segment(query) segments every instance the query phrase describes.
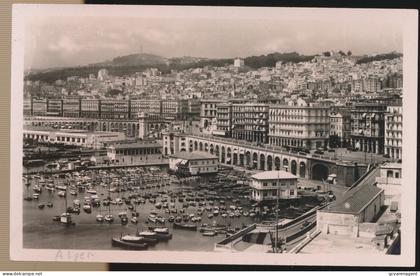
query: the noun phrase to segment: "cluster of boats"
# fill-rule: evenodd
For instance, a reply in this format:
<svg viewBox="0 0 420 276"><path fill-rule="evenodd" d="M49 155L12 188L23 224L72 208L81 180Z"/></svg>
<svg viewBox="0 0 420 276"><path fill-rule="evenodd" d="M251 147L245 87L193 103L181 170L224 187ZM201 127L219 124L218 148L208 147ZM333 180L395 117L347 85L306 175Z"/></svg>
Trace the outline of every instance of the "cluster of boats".
<svg viewBox="0 0 420 276"><path fill-rule="evenodd" d="M168 228L164 227L149 227L149 231L143 231L139 232L134 235L129 234L123 235L119 237L112 237L112 246L118 247L130 250L146 250L150 246L154 245L161 241L167 241L173 238L171 233L170 233Z"/></svg>

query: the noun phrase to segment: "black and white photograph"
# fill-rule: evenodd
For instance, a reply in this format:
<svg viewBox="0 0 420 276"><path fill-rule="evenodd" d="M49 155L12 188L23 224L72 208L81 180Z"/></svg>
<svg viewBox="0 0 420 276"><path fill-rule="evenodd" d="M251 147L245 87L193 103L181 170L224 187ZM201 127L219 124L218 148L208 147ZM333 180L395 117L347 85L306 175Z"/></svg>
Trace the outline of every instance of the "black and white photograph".
<svg viewBox="0 0 420 276"><path fill-rule="evenodd" d="M40 5L15 5L13 9L11 171L11 255L15 260L87 261L164 263L354 265L362 266L413 265L415 244L417 93L417 14L406 10L164 6Z"/></svg>

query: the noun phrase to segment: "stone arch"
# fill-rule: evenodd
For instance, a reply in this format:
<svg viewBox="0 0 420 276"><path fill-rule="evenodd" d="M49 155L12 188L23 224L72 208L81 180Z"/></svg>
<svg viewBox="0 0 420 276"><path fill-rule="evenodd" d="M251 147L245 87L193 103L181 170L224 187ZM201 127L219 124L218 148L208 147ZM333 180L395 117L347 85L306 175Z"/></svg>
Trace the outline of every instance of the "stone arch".
<svg viewBox="0 0 420 276"><path fill-rule="evenodd" d="M219 157L220 151L219 145L216 145L215 148L215 155Z"/></svg>
<svg viewBox="0 0 420 276"><path fill-rule="evenodd" d="M192 152L193 150L193 141L191 140L189 140L189 152Z"/></svg>
<svg viewBox="0 0 420 276"><path fill-rule="evenodd" d="M275 170L280 170L281 168L281 161L280 157L276 156L274 160L274 164Z"/></svg>
<svg viewBox="0 0 420 276"><path fill-rule="evenodd" d="M231 164L232 162L231 157L232 159L232 151L230 147L227 147L226 153L227 151L226 162L227 164Z"/></svg>
<svg viewBox="0 0 420 276"><path fill-rule="evenodd" d="M289 162L287 158L284 158L283 160L282 167L284 170L289 171Z"/></svg>
<svg viewBox="0 0 420 276"><path fill-rule="evenodd" d="M328 178L329 172L328 166L325 165L320 163L317 163L312 166L312 179L315 180L325 180Z"/></svg>
<svg viewBox="0 0 420 276"><path fill-rule="evenodd" d="M194 151L197 151L198 149L198 142L196 141L194 141Z"/></svg>
<svg viewBox="0 0 420 276"><path fill-rule="evenodd" d="M255 151L252 156L252 168L257 169L258 163L258 155Z"/></svg>
<svg viewBox="0 0 420 276"><path fill-rule="evenodd" d="M301 161L299 165L299 174L301 178L305 178L306 174L306 166L305 162Z"/></svg>
<svg viewBox="0 0 420 276"><path fill-rule="evenodd" d="M251 166L251 155L250 151L246 151L245 156L245 166L248 168L252 167Z"/></svg>
<svg viewBox="0 0 420 276"><path fill-rule="evenodd" d="M297 175L297 164L296 160L292 160L291 163L291 168L290 170L293 175Z"/></svg>
<svg viewBox="0 0 420 276"><path fill-rule="evenodd" d="M221 149L221 163L225 163L226 161L226 151L224 146L222 146Z"/></svg>
<svg viewBox="0 0 420 276"><path fill-rule="evenodd" d="M199 151L203 151L203 143L201 142L199 142Z"/></svg>
<svg viewBox="0 0 420 276"><path fill-rule="evenodd" d="M266 169L265 166L265 156L264 154L260 154L260 165L259 163L260 170L264 170Z"/></svg>
<svg viewBox="0 0 420 276"><path fill-rule="evenodd" d="M267 158L267 170L273 170L273 157L270 155L268 155Z"/></svg>
<svg viewBox="0 0 420 276"><path fill-rule="evenodd" d="M214 145L212 144L210 144L209 149L209 153L213 155L214 151Z"/></svg>
<svg viewBox="0 0 420 276"><path fill-rule="evenodd" d="M165 147L164 154L167 155L168 155L168 149L169 148Z"/></svg>
<svg viewBox="0 0 420 276"><path fill-rule="evenodd" d="M208 144L206 141L204 144L204 151L208 152L209 149Z"/></svg>

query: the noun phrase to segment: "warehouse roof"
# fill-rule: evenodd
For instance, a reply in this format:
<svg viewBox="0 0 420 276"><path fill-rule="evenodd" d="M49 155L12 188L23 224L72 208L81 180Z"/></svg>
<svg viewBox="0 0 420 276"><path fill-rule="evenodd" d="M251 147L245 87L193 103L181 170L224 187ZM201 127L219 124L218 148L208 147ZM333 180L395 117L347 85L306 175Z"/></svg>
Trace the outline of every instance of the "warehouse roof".
<svg viewBox="0 0 420 276"><path fill-rule="evenodd" d="M364 210L372 200L374 200L379 194L383 192L383 190L375 186L370 184L365 184L367 185L362 185L355 188L345 193L343 199L339 201L333 203L327 207L326 211L337 213L354 214L358 214Z"/></svg>
<svg viewBox="0 0 420 276"><path fill-rule="evenodd" d="M298 177L292 174L285 171L266 171L262 172L252 175L252 179L253 178L257 180L263 180L282 179L297 179Z"/></svg>
<svg viewBox="0 0 420 276"><path fill-rule="evenodd" d="M171 158L175 158L187 160L195 160L212 159L217 159L217 156L204 152L190 152L192 153L186 152L180 152L170 156Z"/></svg>

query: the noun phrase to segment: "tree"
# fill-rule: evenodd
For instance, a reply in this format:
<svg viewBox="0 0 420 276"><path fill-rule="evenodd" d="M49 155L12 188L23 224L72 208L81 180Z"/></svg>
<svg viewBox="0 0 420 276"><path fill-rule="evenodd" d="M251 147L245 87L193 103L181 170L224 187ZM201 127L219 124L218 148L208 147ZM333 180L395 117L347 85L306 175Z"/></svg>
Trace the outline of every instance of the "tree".
<svg viewBox="0 0 420 276"><path fill-rule="evenodd" d="M352 54L353 53L349 50L347 53L347 56L351 56Z"/></svg>

